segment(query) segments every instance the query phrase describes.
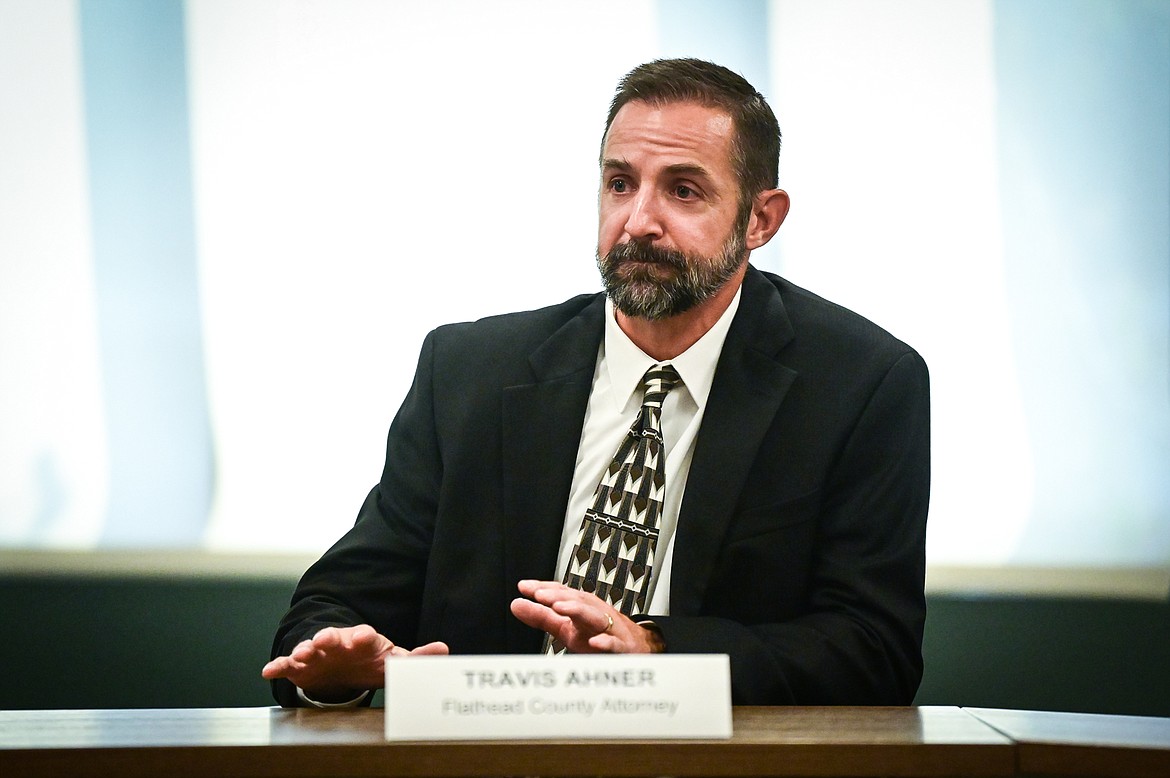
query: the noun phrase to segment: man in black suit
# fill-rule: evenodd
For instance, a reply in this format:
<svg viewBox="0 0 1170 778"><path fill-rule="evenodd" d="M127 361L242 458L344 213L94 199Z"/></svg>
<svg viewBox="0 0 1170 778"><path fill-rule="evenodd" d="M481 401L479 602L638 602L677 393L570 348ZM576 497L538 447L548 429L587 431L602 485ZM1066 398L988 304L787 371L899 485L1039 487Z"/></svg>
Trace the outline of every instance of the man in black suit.
<svg viewBox="0 0 1170 778"><path fill-rule="evenodd" d="M537 653L546 634L573 652L729 653L736 704L910 704L920 682L925 530L929 483L929 419L927 367L912 349L857 315L749 265L749 254L772 238L788 212L788 195L776 187L780 135L773 112L749 83L722 67L694 60L663 60L640 66L624 78L612 104L602 144L597 259L606 291L543 309L439 328L424 341L414 383L390 429L384 474L364 503L355 526L302 577L264 672L281 704L356 704L381 685L384 662L417 653ZM562 581L597 483L641 405L641 374L670 364L682 379L661 405L666 485L642 608L624 608ZM548 186L538 175L521 186Z"/></svg>

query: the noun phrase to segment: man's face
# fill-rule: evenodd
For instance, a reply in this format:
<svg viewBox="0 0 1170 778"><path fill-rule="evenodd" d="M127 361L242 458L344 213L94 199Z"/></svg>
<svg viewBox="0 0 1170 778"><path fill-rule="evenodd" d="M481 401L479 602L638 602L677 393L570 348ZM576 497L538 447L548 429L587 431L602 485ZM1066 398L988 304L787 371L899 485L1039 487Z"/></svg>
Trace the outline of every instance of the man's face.
<svg viewBox="0 0 1170 778"><path fill-rule="evenodd" d="M746 258L742 225L736 225L739 183L731 162L732 119L721 110L687 102L654 106L636 100L620 108L606 136L602 154L597 260L607 292L621 313L652 320L677 315L710 298L734 275Z"/></svg>

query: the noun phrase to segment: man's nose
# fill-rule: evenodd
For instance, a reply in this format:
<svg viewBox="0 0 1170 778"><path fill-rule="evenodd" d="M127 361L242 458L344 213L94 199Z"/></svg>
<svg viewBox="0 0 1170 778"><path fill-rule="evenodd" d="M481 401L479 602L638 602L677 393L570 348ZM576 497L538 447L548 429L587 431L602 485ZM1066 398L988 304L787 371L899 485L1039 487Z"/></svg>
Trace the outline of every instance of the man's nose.
<svg viewBox="0 0 1170 778"><path fill-rule="evenodd" d="M625 226L625 232L631 240L643 242L652 241L662 237L663 233L660 204L652 191L643 189L631 200Z"/></svg>

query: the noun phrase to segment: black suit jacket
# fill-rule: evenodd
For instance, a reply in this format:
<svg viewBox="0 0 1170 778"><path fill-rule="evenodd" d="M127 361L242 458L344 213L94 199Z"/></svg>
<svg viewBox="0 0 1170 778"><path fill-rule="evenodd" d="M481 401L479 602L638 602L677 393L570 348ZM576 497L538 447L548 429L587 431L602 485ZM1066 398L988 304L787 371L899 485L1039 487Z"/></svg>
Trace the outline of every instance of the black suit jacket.
<svg viewBox="0 0 1170 778"><path fill-rule="evenodd" d="M929 482L929 413L927 368L916 352L872 323L777 277L750 268L717 367L676 527L669 617L653 614L670 652L729 653L735 704L910 704L920 682L925 535ZM385 471L363 506L354 528L304 574L276 637L273 654L283 654L324 626L367 623L405 647L443 639L454 653L531 653L540 650L542 635L514 619L509 610L519 579L559 579L555 565L582 423L603 328L604 297L579 296L557 306L438 328L424 341L414 383L389 431ZM278 680L274 691L282 705L298 704L292 685Z"/></svg>

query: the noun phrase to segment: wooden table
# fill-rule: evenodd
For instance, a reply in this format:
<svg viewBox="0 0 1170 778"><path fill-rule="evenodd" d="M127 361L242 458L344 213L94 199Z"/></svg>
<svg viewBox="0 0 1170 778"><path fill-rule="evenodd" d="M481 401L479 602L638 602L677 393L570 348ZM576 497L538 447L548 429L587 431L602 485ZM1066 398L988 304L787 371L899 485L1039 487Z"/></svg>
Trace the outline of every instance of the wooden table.
<svg viewBox="0 0 1170 778"><path fill-rule="evenodd" d="M1009 737L1016 743L1018 770L1021 775L1038 776L1093 776L1097 778L1167 778L1170 774L1170 718L986 709L964 709Z"/></svg>
<svg viewBox="0 0 1170 778"><path fill-rule="evenodd" d="M734 736L729 740L535 740L390 743L384 740L381 709L337 711L250 709L108 710L78 711L0 711L0 776L27 778L42 776L239 776L667 776L1010 776L1015 774L1015 743L965 710L953 707L913 708L737 708L734 712Z"/></svg>

